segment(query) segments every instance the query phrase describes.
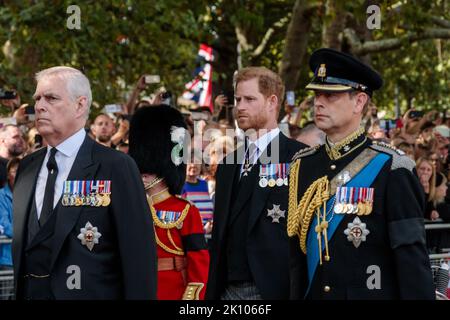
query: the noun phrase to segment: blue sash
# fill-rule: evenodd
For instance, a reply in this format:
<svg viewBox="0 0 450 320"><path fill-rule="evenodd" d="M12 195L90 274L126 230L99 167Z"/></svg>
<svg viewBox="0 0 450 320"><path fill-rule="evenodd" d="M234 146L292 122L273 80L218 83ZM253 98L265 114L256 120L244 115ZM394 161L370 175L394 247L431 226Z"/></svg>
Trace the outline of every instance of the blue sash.
<svg viewBox="0 0 450 320"><path fill-rule="evenodd" d="M386 162L390 157L383 153L379 153L375 158L371 160L369 164L364 167L353 179L348 182L345 186L350 187L370 187L376 177ZM317 224L317 216L315 215L309 229L307 241L307 263L309 284L305 296L307 295L310 289L313 278L319 262L318 242L317 235L315 231L315 227ZM343 214L335 214L332 220L329 222L327 230L328 236L328 241L330 242L333 235L341 221L347 215ZM333 203L335 195L329 199L327 203L327 208L329 208ZM322 251L326 248L323 244ZM322 244L324 243L324 239L322 237ZM322 207L320 211L324 211Z"/></svg>

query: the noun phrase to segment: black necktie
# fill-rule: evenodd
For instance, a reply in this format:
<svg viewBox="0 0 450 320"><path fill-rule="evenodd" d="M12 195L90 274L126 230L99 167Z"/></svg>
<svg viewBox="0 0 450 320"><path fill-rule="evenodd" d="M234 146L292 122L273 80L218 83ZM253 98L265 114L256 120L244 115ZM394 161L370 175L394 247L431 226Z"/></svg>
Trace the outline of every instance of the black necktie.
<svg viewBox="0 0 450 320"><path fill-rule="evenodd" d="M47 162L48 175L46 183L45 190L44 199L40 216L39 222L42 227L51 215L53 211L54 196L55 190L55 184L58 172L58 169L55 157L57 150L55 147L50 150L50 156Z"/></svg>

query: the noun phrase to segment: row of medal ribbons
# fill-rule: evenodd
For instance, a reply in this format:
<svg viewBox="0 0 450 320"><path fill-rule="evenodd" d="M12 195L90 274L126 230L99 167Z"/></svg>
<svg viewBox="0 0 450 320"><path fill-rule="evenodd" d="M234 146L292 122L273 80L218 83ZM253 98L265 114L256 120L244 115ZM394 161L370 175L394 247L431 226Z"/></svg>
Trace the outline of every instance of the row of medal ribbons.
<svg viewBox="0 0 450 320"><path fill-rule="evenodd" d="M339 214L356 214L360 216L365 215L369 215L373 209L374 189L366 187L345 187L341 186L336 188L336 199L334 207L334 213Z"/></svg>
<svg viewBox="0 0 450 320"><path fill-rule="evenodd" d="M260 165L259 180L259 186L263 188L268 187L266 186L273 187L278 186L280 187L284 185L287 186L288 184L288 179L287 175L289 168L289 163L280 163L278 164L266 164Z"/></svg>
<svg viewBox="0 0 450 320"><path fill-rule="evenodd" d="M111 180L90 180L78 181L75 180L71 181L65 181L63 189L62 206L92 206L94 207L107 206L110 204L111 200L110 196L111 192Z"/></svg>
<svg viewBox="0 0 450 320"><path fill-rule="evenodd" d="M168 211L157 211L157 216L160 221L166 224L172 223L178 221L178 220L180 217L182 212Z"/></svg>

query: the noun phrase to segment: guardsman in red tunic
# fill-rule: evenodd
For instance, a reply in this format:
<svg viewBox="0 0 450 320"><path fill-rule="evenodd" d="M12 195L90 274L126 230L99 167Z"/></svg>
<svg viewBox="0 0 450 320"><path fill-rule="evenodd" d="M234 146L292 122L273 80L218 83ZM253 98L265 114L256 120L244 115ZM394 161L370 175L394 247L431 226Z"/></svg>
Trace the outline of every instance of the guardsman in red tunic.
<svg viewBox="0 0 450 320"><path fill-rule="evenodd" d="M185 178L186 166L182 158L183 144L185 140L186 125L180 112L167 106L152 106L139 109L133 117L130 127L130 156L134 158L140 170L153 220L157 245L158 271L157 299L164 300L199 300L204 299L208 277L209 257L199 210L191 203L177 196L181 191Z"/></svg>

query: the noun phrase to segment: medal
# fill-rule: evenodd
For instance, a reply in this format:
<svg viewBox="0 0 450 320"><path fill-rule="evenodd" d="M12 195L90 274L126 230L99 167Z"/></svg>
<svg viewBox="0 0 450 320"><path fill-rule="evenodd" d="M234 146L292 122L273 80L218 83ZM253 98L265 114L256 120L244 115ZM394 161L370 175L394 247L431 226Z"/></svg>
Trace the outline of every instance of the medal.
<svg viewBox="0 0 450 320"><path fill-rule="evenodd" d="M267 187L268 183L267 176L267 169L266 165L261 165L260 168L260 175L259 186L263 188Z"/></svg>
<svg viewBox="0 0 450 320"><path fill-rule="evenodd" d="M69 191L70 185L68 181L64 181L63 194L62 200L61 202L63 206L68 206L69 204Z"/></svg>
<svg viewBox="0 0 450 320"><path fill-rule="evenodd" d="M111 182L110 180L106 181L105 182L105 191L103 195L103 199L102 206L108 206L111 202L110 194L111 194L110 190Z"/></svg>
<svg viewBox="0 0 450 320"><path fill-rule="evenodd" d="M336 203L333 210L336 214L340 214L342 213L343 207L342 203L340 202L341 192L341 187L337 187L336 196L335 194Z"/></svg>
<svg viewBox="0 0 450 320"><path fill-rule="evenodd" d="M110 196L109 194L104 194L103 199L102 206L107 206L109 205L111 201Z"/></svg>
<svg viewBox="0 0 450 320"><path fill-rule="evenodd" d="M283 178L284 178L284 183L287 187L289 182L288 180L289 164L290 163L285 163L283 164L284 166L284 172L285 174Z"/></svg>
<svg viewBox="0 0 450 320"><path fill-rule="evenodd" d="M263 188L267 187L268 183L268 180L264 177L262 177L261 179L260 177L259 186Z"/></svg>
<svg viewBox="0 0 450 320"><path fill-rule="evenodd" d="M69 196L66 194L65 194L62 199L62 205L64 206L68 206L69 204Z"/></svg>
<svg viewBox="0 0 450 320"><path fill-rule="evenodd" d="M95 196L96 198L95 203L95 207L99 207L102 206L103 200L103 198L101 194L96 194Z"/></svg>
<svg viewBox="0 0 450 320"><path fill-rule="evenodd" d="M337 203L334 208L334 212L337 214L341 214L343 211L343 205L341 203Z"/></svg>
<svg viewBox="0 0 450 320"><path fill-rule="evenodd" d="M273 204L273 208L271 209L267 209L268 212L267 216L272 218L272 223L280 223L279 219L281 218L285 218L285 210L281 210L280 207L280 205L277 205Z"/></svg>
<svg viewBox="0 0 450 320"><path fill-rule="evenodd" d="M373 201L374 189L372 188L368 188L368 194L367 207L366 215L368 215L372 213L373 207Z"/></svg>
<svg viewBox="0 0 450 320"><path fill-rule="evenodd" d="M77 237L80 241L81 239L81 244L86 246L91 252L94 246L94 245L99 243L99 239L102 235L98 232L98 228L93 226L90 222L87 222L85 226L85 227L80 229L80 233Z"/></svg>
<svg viewBox="0 0 450 320"><path fill-rule="evenodd" d="M341 200L342 205L343 203L343 208L342 212L343 214L347 214L348 213L347 202L347 187L341 187L342 189L342 196L343 196Z"/></svg>
<svg viewBox="0 0 450 320"><path fill-rule="evenodd" d="M273 164L269 164L268 166L269 172L269 178L270 176L268 183L269 187L273 188L276 184L276 180L274 178L275 174L274 176L274 168Z"/></svg>
<svg viewBox="0 0 450 320"><path fill-rule="evenodd" d="M278 177L276 181L276 185L280 187L284 185L284 179L282 178L283 174L282 169L282 164L277 164L277 174L276 172L277 177Z"/></svg>
<svg viewBox="0 0 450 320"><path fill-rule="evenodd" d="M365 214L365 210L364 205L362 201L363 197L363 192L364 188L360 187L358 191L358 201L357 205L358 209L357 214L359 216L361 216Z"/></svg>
<svg viewBox="0 0 450 320"><path fill-rule="evenodd" d="M361 222L361 221L359 217L355 217L353 221L354 222L348 223L347 229L345 229L344 233L347 237L347 240L353 243L353 244L357 249L359 247L361 243L366 241L366 236L371 232L366 228L366 224Z"/></svg>

